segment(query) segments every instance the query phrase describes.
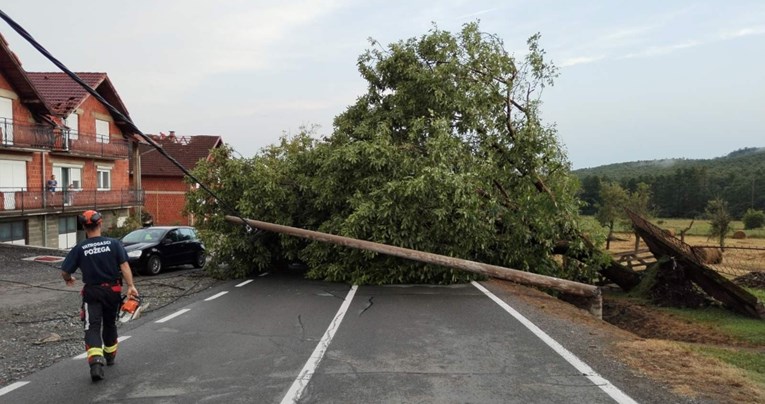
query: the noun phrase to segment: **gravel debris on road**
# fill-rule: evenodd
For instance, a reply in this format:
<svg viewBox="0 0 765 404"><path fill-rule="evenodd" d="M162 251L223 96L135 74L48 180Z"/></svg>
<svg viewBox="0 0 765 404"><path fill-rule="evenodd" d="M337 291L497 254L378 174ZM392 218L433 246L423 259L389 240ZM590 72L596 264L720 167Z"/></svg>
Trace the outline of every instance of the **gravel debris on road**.
<svg viewBox="0 0 765 404"><path fill-rule="evenodd" d="M67 287L60 276L60 262L55 263L24 260L36 256L65 256L67 251L62 250L0 244L0 388L66 358L70 358L84 352L82 323L79 316L81 301L80 295L79 270L75 275L79 282L73 287ZM181 299L210 288L219 281L206 276L203 270L180 268L153 277L135 276L135 282L146 308L143 313L154 311Z"/></svg>

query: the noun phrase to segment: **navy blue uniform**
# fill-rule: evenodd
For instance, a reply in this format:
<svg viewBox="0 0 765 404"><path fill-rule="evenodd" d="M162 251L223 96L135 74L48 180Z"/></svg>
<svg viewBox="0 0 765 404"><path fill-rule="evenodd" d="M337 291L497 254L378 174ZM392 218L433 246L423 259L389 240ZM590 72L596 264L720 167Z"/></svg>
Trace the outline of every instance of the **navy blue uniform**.
<svg viewBox="0 0 765 404"><path fill-rule="evenodd" d="M81 315L84 323L86 348L88 355L88 362L92 363L94 357L102 357L106 355L107 359L113 360L117 349L117 334L116 321L121 303L121 277L120 264L127 262L127 254L121 242L115 239L100 236L87 239L81 242L68 253L62 265L62 270L71 274L79 268L82 273L82 280L85 285L82 291L83 302Z"/></svg>

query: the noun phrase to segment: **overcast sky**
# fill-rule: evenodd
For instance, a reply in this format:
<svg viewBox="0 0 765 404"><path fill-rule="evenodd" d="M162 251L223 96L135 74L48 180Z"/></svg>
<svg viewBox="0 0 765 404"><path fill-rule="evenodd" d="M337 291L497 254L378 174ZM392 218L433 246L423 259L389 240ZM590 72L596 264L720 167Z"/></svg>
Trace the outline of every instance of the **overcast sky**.
<svg viewBox="0 0 765 404"><path fill-rule="evenodd" d="M561 75L543 95L543 119L556 125L575 169L617 162L671 158L713 158L743 147L765 147L765 1L595 1L369 0L293 0L271 1L133 0L126 2L83 0L55 1L5 1L1 8L73 71L107 72L139 128L148 133L175 131L178 135L219 134L245 157L278 140L281 133L296 133L301 125L318 123L320 135L332 133L332 120L366 90L356 68L357 57L368 47L368 37L385 44L425 34L434 21L442 30L458 31L463 23L480 19L482 31L500 35L509 51L522 56L526 38L539 31L549 58L561 68ZM56 71L55 67L1 21L0 29L28 71Z"/></svg>

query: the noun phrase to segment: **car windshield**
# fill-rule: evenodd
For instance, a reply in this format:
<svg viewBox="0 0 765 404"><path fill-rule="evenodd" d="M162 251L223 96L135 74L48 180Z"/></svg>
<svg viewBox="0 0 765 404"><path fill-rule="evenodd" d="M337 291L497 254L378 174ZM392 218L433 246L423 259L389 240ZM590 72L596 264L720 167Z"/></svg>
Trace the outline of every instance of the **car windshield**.
<svg viewBox="0 0 765 404"><path fill-rule="evenodd" d="M167 230L159 229L145 228L147 229L142 229L136 230L124 236L121 240L125 243L139 243L156 242L161 240Z"/></svg>

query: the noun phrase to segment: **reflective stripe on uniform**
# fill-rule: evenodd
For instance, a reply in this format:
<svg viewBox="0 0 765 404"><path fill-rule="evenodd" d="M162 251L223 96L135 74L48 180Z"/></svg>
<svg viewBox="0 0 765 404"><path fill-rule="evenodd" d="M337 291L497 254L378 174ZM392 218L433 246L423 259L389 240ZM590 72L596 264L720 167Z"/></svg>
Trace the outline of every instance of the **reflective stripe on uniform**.
<svg viewBox="0 0 765 404"><path fill-rule="evenodd" d="M89 330L89 324L90 326L89 320L89 316L88 303L83 303L84 317L84 329L85 331Z"/></svg>
<svg viewBox="0 0 765 404"><path fill-rule="evenodd" d="M87 349L87 354L88 358L95 356L103 356L103 354L104 350L102 348L98 347L95 347Z"/></svg>
<svg viewBox="0 0 765 404"><path fill-rule="evenodd" d="M113 353L117 351L118 344L114 344L113 346L107 346L103 348L103 352L106 353Z"/></svg>

